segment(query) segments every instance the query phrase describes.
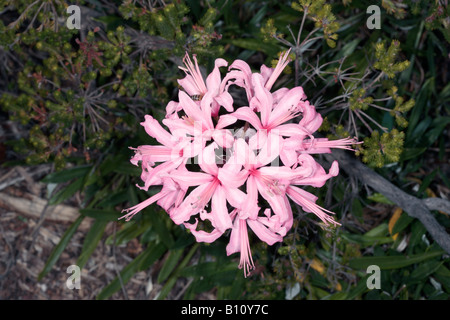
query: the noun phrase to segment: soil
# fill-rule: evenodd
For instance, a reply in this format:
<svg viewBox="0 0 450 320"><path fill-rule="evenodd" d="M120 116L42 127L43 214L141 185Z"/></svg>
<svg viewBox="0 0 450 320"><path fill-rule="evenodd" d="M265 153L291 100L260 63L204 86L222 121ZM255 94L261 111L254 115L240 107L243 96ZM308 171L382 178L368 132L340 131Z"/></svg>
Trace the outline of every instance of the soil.
<svg viewBox="0 0 450 320"><path fill-rule="evenodd" d="M69 221L59 221L42 210L37 201L30 201L39 197L45 202L46 185L38 181L43 175L36 174L42 167L19 168L21 169L0 168L0 195L15 200L11 202L0 199L0 300L94 300L101 290L114 279L121 270L140 253L142 249L138 241L130 241L127 245L119 246L106 245L104 239L113 233L115 228L113 221L107 226L103 239L81 271L81 277L80 288L69 289L65 282L73 274L66 269L71 265L75 265L81 251L83 240L89 229L89 224L84 224L78 229L51 270L38 282L38 276L43 269L53 249L57 245L70 224L71 215L59 213L61 217ZM128 299L133 300L154 299L158 291L158 285L154 284L154 275L151 269L147 272L139 272L109 299ZM62 212L76 212L76 196L71 203L65 205ZM25 211L21 206L26 200L30 203ZM73 221L78 216L73 215Z"/></svg>

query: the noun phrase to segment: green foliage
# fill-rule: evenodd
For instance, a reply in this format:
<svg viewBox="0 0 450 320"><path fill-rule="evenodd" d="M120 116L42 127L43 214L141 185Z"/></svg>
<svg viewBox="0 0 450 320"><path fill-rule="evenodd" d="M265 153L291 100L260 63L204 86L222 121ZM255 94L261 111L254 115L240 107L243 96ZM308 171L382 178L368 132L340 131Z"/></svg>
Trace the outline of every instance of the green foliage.
<svg viewBox="0 0 450 320"><path fill-rule="evenodd" d="M349 100L350 108L353 110L359 109L363 110L367 110L369 106L369 104L373 102L373 98L371 97L364 97L366 93L366 89L361 88L354 91L353 91L352 95Z"/></svg>
<svg viewBox="0 0 450 320"><path fill-rule="evenodd" d="M374 65L374 68L380 70L386 74L389 78L393 78L396 73L403 71L410 65L408 60L397 62L396 61L400 51L400 42L397 40L392 40L390 46L386 50L386 45L384 41L375 44L375 56L377 60Z"/></svg>
<svg viewBox="0 0 450 320"><path fill-rule="evenodd" d="M389 132L386 132L380 135L379 131L373 131L370 137L366 137L364 140L364 149L360 152L363 156L363 161L377 167L382 167L386 163L396 162L399 161L402 151L402 147L404 139L404 133L400 132L396 129L394 129Z"/></svg>
<svg viewBox="0 0 450 320"><path fill-rule="evenodd" d="M332 12L332 8L330 4L324 2L326 1L324 0L313 1L309 0L300 0L297 2L293 2L292 5L293 9L301 12L308 13L315 23L315 28L322 28L326 42L331 48L335 47L338 36L337 32L341 25L336 21L336 18Z"/></svg>

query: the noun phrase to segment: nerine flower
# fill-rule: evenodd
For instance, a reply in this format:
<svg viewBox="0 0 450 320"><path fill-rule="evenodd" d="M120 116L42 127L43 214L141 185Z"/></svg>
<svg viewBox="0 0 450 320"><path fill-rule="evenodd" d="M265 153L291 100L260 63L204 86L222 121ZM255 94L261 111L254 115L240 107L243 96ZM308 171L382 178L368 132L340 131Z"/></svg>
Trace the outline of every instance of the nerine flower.
<svg viewBox="0 0 450 320"><path fill-rule="evenodd" d="M128 209L123 217L127 220L151 204L156 203L162 207L176 224L185 226L198 241L210 243L229 234L230 239L226 250L228 255L240 252L240 265L246 277L255 266L251 253L249 230L269 246L281 241L293 225L292 202L296 203L306 212L314 213L323 223L337 225L332 212L316 204L317 196L304 190L302 186L322 187L327 180L339 173L338 163L334 161L328 172L313 158L313 154L330 153L332 148L352 150L351 145L358 143L352 138L331 141L325 138L317 138L313 135L322 123L322 117L308 101L302 87L284 88L271 92L275 82L289 62L289 51L282 55L276 67L272 69L263 65L258 72L253 72L248 64L241 60L233 61L223 79L219 69L229 65L224 59L216 59L213 71L204 80L195 55L193 63L187 53L184 59L185 67L180 67L187 75L178 81L181 87L177 101L170 101L166 108L166 117L163 121L168 131L148 114L142 124L149 135L157 140L160 145L145 145L136 147L131 162L142 168L141 178L145 184L139 188L146 190L151 186L162 186L161 191L144 201ZM228 90L232 85L244 88L249 104L235 109L233 99ZM209 220L209 227L204 229L205 224Z"/></svg>

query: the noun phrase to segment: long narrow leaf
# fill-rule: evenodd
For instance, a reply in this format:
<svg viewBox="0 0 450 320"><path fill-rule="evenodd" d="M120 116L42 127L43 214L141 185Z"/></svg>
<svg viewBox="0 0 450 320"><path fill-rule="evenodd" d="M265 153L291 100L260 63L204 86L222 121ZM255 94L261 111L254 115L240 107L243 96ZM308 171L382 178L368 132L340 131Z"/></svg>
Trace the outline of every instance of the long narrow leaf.
<svg viewBox="0 0 450 320"><path fill-rule="evenodd" d="M371 265L376 265L380 267L380 269L395 269L405 267L409 265L440 256L445 252L440 250L409 256L385 256L367 257L357 258L350 261L349 262L350 267L354 269L365 269Z"/></svg>
<svg viewBox="0 0 450 320"><path fill-rule="evenodd" d="M65 249L69 242L83 220L85 216L80 215L72 224L66 231L58 244L54 248L49 257L43 269L38 276L38 282L50 271L57 261L62 253Z"/></svg>
<svg viewBox="0 0 450 320"><path fill-rule="evenodd" d="M95 220L84 240L82 251L77 261L77 265L82 269L97 246L99 242L103 235L106 226L109 221Z"/></svg>

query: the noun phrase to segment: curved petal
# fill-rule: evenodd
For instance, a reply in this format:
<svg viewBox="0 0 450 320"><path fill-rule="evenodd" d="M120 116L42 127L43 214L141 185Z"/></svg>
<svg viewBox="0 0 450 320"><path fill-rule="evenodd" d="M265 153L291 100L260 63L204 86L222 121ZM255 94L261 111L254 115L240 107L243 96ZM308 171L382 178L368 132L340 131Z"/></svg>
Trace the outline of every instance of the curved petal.
<svg viewBox="0 0 450 320"><path fill-rule="evenodd" d="M215 178L209 174L200 172L197 172L173 170L170 174L167 174L167 176L175 181L181 186L184 188L187 188L193 186L197 186L203 184L205 184L210 182Z"/></svg>
<svg viewBox="0 0 450 320"><path fill-rule="evenodd" d="M217 129L213 131L212 136L213 140L218 144L218 146L225 148L231 148L234 142L234 138L232 134L229 130L223 129L217 130Z"/></svg>
<svg viewBox="0 0 450 320"><path fill-rule="evenodd" d="M216 162L216 158L215 149L218 148L217 144L215 143L211 143L211 144L205 147L203 151L199 155L198 159L198 163L201 169L205 172L211 175L216 176L217 176L218 172L218 168Z"/></svg>
<svg viewBox="0 0 450 320"><path fill-rule="evenodd" d="M262 175L267 176L273 177L273 179L280 180L290 180L294 178L295 178L295 171L290 168L291 167L281 166L266 166L258 169L258 170Z"/></svg>
<svg viewBox="0 0 450 320"><path fill-rule="evenodd" d="M232 97L229 93L228 91L225 91L221 93L213 99L217 102L218 106L223 106L228 112L233 112L234 108L233 106L233 102L234 102ZM217 116L219 111L219 108L217 107L218 108L212 110L212 116Z"/></svg>
<svg viewBox="0 0 450 320"><path fill-rule="evenodd" d="M198 219L195 219L195 223L194 224L184 223L184 226L189 229L196 239L197 242L200 242L211 243L218 239L223 233L217 229L215 229L211 232L209 233L202 230L196 230L198 223Z"/></svg>
<svg viewBox="0 0 450 320"><path fill-rule="evenodd" d="M300 101L305 97L304 92L302 87L295 87L287 92L273 109L268 121L273 128L285 122L292 117L293 113L297 112L297 107Z"/></svg>
<svg viewBox="0 0 450 320"><path fill-rule="evenodd" d="M228 203L232 206L237 209L240 209L242 205L246 198L246 194L242 191L236 188L226 187L224 187L224 189Z"/></svg>
<svg viewBox="0 0 450 320"><path fill-rule="evenodd" d="M187 75L182 79L178 79L177 81L180 86L186 91L189 96L190 94L190 96L203 94L203 93L196 84L195 85L194 79L191 75Z"/></svg>
<svg viewBox="0 0 450 320"><path fill-rule="evenodd" d="M145 130L150 136L154 138L160 143L166 146L170 147L174 145L174 143L172 135L163 128L162 127L156 119L149 115L145 115L145 121L141 123Z"/></svg>
<svg viewBox="0 0 450 320"><path fill-rule="evenodd" d="M226 251L228 256L234 253L242 251L241 250L241 234L239 228L239 217L237 217L234 221L230 236L228 245L226 247Z"/></svg>
<svg viewBox="0 0 450 320"><path fill-rule="evenodd" d="M270 230L259 221L258 220L254 220L248 219L247 222L249 226L258 237L260 240L265 242L269 245L272 245L277 242L281 242L284 238L282 236Z"/></svg>
<svg viewBox="0 0 450 320"><path fill-rule="evenodd" d="M199 200L206 193L208 188L211 188L211 183L207 183L209 184L204 184L200 185L192 191L186 197L183 201L178 207L173 209L169 214L171 218L175 224L180 224L188 221L192 215L196 214L202 210L203 210L202 204L198 204Z"/></svg>
<svg viewBox="0 0 450 320"><path fill-rule="evenodd" d="M263 166L268 164L275 160L279 156L283 146L283 141L282 137L276 134L269 132L266 142L258 154L256 160L259 166Z"/></svg>
<svg viewBox="0 0 450 320"><path fill-rule="evenodd" d="M263 79L262 75L256 73L252 75L252 81L254 89L255 94L252 100L257 99L259 103L258 106L258 110L261 114L261 122L264 127L268 125L269 121L269 117L272 110L273 99L271 94L263 85Z"/></svg>
<svg viewBox="0 0 450 320"><path fill-rule="evenodd" d="M212 91L216 94L218 93L220 85L221 85L221 75L219 69L220 67L224 67L228 65L228 62L225 60L220 58L215 60L215 66L213 70L208 76L206 80L206 84L208 91Z"/></svg>
<svg viewBox="0 0 450 320"><path fill-rule="evenodd" d="M230 115L230 114L220 115L217 125L216 123L216 129L222 129L230 125L235 123L238 119L237 118Z"/></svg>
<svg viewBox="0 0 450 320"><path fill-rule="evenodd" d="M334 218L326 213L334 214L334 213L319 206L313 201L311 201L309 197L305 197L306 191L296 187L289 186L286 191L289 197L294 201L301 206L304 211L313 213L321 219L323 223L330 224L341 225L334 220Z"/></svg>
<svg viewBox="0 0 450 320"><path fill-rule="evenodd" d="M229 115L237 118L237 119L246 121L250 123L256 130L262 129L262 125L260 120L256 113L251 109L248 107L240 107L234 112Z"/></svg>
<svg viewBox="0 0 450 320"><path fill-rule="evenodd" d="M233 156L236 158L235 163L243 166L248 169L253 168L257 163L255 154L253 150L251 150L245 140L241 138L237 138L235 142L233 148Z"/></svg>
<svg viewBox="0 0 450 320"><path fill-rule="evenodd" d="M225 192L221 186L218 186L215 191L212 197L211 206L211 213L213 225L220 231L223 233L226 230L232 227L232 222L229 214L227 209Z"/></svg>

